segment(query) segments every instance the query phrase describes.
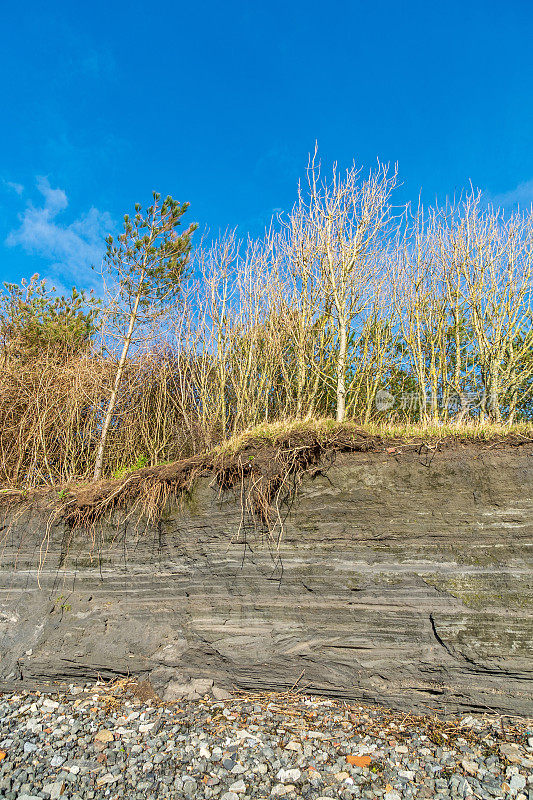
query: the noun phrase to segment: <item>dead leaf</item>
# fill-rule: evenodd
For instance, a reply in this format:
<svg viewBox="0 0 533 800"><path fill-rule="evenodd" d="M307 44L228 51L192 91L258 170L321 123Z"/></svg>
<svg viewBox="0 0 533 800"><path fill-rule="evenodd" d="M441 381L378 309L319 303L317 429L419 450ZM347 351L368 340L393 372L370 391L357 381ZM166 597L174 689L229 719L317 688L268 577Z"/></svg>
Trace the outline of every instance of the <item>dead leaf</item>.
<svg viewBox="0 0 533 800"><path fill-rule="evenodd" d="M370 756L360 756L348 754L346 757L347 762L352 766L356 766L362 768L368 767L372 760Z"/></svg>

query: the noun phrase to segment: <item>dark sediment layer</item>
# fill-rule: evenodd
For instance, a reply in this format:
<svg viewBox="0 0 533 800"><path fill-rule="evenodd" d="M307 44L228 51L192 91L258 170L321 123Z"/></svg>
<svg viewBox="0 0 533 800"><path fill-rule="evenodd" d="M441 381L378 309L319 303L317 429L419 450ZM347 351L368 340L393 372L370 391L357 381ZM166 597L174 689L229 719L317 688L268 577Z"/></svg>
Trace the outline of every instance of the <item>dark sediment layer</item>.
<svg viewBox="0 0 533 800"><path fill-rule="evenodd" d="M4 515L0 567L0 686L32 687L52 681L73 682L131 674L150 679L159 692L170 682L207 677L223 688L286 689L296 684L307 691L386 704L408 710L492 710L509 714L532 715L532 638L533 446L484 448L473 445L430 452L340 454L330 468L305 478L285 518L280 547L248 519L242 524L239 491L221 494L208 478L200 478L182 510L169 511L158 524L137 526L135 515L104 524L94 538L88 531L71 532L62 522L47 528L47 515L37 509Z"/></svg>

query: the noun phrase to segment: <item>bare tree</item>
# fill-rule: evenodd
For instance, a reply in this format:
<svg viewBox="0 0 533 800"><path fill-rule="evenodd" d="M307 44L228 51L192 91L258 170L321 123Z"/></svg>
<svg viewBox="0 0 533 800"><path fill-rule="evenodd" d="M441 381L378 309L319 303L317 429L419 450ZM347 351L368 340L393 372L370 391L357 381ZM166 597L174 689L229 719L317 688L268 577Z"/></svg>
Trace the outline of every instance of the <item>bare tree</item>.
<svg viewBox="0 0 533 800"><path fill-rule="evenodd" d="M472 336L470 346L474 352L482 394L480 413L482 421L488 417L497 423L502 421L502 398L507 397L512 410L516 405L520 388L531 374L533 364L525 358L530 353L532 341L533 218L531 214L514 213L507 217L499 210L484 207L480 192L470 192L459 206L451 208L446 217L446 229L441 234L441 251L449 250L447 283L452 286L456 304L460 306Z"/></svg>
<svg viewBox="0 0 533 800"><path fill-rule="evenodd" d="M426 216L420 206L411 219L408 215L396 244L394 256L396 267L392 281L392 287L397 314L410 368L416 379L419 415L422 422L439 422L439 397L447 383L446 338L448 327L448 310L439 259L435 255L435 215L432 211Z"/></svg>
<svg viewBox="0 0 533 800"><path fill-rule="evenodd" d="M301 201L306 205L309 222L320 242L320 278L326 302L332 308L337 332L336 367L336 418L338 422L344 421L346 406L346 373L349 331L355 317L366 308L373 295L373 284L380 272L380 251L384 246L383 239L392 216L389 199L397 181L396 169L389 175L389 167L378 162L377 168L371 171L366 179L362 179L362 171L353 164L341 178L335 164L330 182L320 181L320 171L313 159L308 170L309 199Z"/></svg>

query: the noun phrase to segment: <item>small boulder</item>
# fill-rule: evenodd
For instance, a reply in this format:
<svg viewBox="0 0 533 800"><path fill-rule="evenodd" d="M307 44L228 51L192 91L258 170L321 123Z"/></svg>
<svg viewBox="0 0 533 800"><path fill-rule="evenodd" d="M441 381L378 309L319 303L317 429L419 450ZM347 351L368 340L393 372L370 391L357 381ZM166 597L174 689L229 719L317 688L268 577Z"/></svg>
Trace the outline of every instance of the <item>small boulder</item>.
<svg viewBox="0 0 533 800"><path fill-rule="evenodd" d="M212 690L211 690L214 698L219 701L223 701L226 700L231 699L231 694L224 689L213 685Z"/></svg>
<svg viewBox="0 0 533 800"><path fill-rule="evenodd" d="M195 679L191 680L191 685L194 691L201 696L203 696L211 692L214 682L212 679L203 678L199 679Z"/></svg>
<svg viewBox="0 0 533 800"><path fill-rule="evenodd" d="M192 679L185 683L180 683L172 680L167 686L163 695L163 701L170 702L184 699L189 700L198 699L211 692L214 683L212 679L198 678L200 679Z"/></svg>
<svg viewBox="0 0 533 800"><path fill-rule="evenodd" d="M167 686L163 694L163 701L170 702L179 700L190 697L191 689L190 684L181 684L172 680Z"/></svg>
<svg viewBox="0 0 533 800"><path fill-rule="evenodd" d="M57 709L59 707L60 703L51 699L47 697L43 700L42 704L42 708L47 711L53 711Z"/></svg>

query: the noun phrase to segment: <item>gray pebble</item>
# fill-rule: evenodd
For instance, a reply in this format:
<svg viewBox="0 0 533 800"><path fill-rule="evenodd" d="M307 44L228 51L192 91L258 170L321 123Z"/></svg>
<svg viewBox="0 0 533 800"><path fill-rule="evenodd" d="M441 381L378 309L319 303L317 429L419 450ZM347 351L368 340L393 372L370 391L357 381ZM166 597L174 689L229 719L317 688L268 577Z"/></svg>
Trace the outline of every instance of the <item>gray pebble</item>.
<svg viewBox="0 0 533 800"><path fill-rule="evenodd" d="M400 732L403 716L367 707L359 709L324 699L304 697L260 700L235 697L219 703L207 693L204 699L167 706L120 697L107 711L95 688L48 699L24 692L0 696L0 748L6 755L0 762L0 798L15 800L29 797L41 800L166 800L248 800L281 796L285 800L329 798L344 800L433 800L500 799L504 782L510 785L509 797L515 800L533 800L533 785L527 783L532 754L527 744L527 727L516 725L520 735L502 740L501 729L492 719L470 715L461 720L461 734L433 744L424 723L413 717ZM349 764L348 755L370 754L375 769ZM97 731L111 730L113 741L94 741ZM284 714L283 706L288 703L290 714Z"/></svg>

